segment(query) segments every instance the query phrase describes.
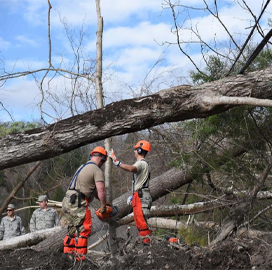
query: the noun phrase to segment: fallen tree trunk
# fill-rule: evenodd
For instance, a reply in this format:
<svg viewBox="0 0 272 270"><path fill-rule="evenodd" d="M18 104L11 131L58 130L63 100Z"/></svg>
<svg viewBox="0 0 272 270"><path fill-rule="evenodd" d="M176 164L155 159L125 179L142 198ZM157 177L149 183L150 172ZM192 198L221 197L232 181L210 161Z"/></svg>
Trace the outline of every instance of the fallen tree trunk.
<svg viewBox="0 0 272 270"><path fill-rule="evenodd" d="M244 228L243 228L239 230L238 229L237 236L241 236L251 238L263 238L261 239L267 238L271 239L272 237L272 232L262 231L255 230L251 230ZM269 242L271 242L270 240Z"/></svg>
<svg viewBox="0 0 272 270"><path fill-rule="evenodd" d="M153 201L157 200L159 198L168 194L172 191L176 189L193 181L193 178L189 175L187 175L184 171L180 170L172 169L157 177L150 180L150 184L149 186L151 194ZM116 219L120 219L125 216L132 212L132 207L128 205L127 204L127 199L131 194L131 192L127 192L122 195L114 200L112 204L117 205L120 211L118 215L117 214Z"/></svg>
<svg viewBox="0 0 272 270"><path fill-rule="evenodd" d="M178 230L182 228L186 228L189 226L187 222L184 222L170 219L162 218L150 218L149 220L148 218L148 223L151 228L160 228L167 229ZM200 222L194 221L194 225L199 227L208 228L210 229L215 227L217 223L213 222Z"/></svg>
<svg viewBox="0 0 272 270"><path fill-rule="evenodd" d="M31 248L37 251L40 251L48 249L53 250L63 250L63 241L65 236L67 232L67 227L59 227L62 229L59 229L52 234L45 235L47 236L39 242L38 242L34 245Z"/></svg>
<svg viewBox="0 0 272 270"><path fill-rule="evenodd" d="M214 201L201 202L187 205L173 205L165 206L167 205L157 206L152 206L151 209L151 217L165 217L176 216L194 214L202 212L214 210L214 209L227 206L227 205L231 205L235 202L223 202L218 200L214 200ZM122 225L132 222L134 219L133 212L125 217L119 220L117 224Z"/></svg>
<svg viewBox="0 0 272 270"><path fill-rule="evenodd" d="M35 129L21 133L8 135L0 138L0 169L8 168L22 164L50 158L72 150L84 145L105 139L116 135L125 134L141 130L169 122L183 121L187 119L198 118L202 118L225 111L234 106L248 104L258 106L271 106L272 100L260 100L272 97L272 91L271 87L272 77L272 67L269 68L249 73L245 75L238 75L234 77L229 77L216 81L197 86L183 85L164 90L149 96L115 102L97 110L89 112L66 119L53 124L47 127Z"/></svg>
<svg viewBox="0 0 272 270"><path fill-rule="evenodd" d="M234 202L221 201L218 200L196 203L188 205L155 206L151 208L151 218L147 221L151 227L169 229L179 229L189 226L186 222L162 218L164 216L168 216L189 215L212 210L216 208L222 207L233 204ZM13 238L9 240L0 241L0 250L13 249L28 246L32 246L32 249L39 251L46 249L63 249L63 240L67 231L67 227L57 227L50 229L36 232ZM92 226L93 234L101 230L108 230L108 224L99 220L94 213L92 208ZM221 238L217 238L217 241L223 240L235 227L235 223L231 220L229 223L225 222L223 231L228 233L221 235ZM132 213L118 221L119 226L130 223L134 221L133 213ZM213 222L198 222L194 220L194 225L209 228L213 228L217 225ZM60 206L60 204L55 202L55 205ZM244 206L240 206L238 207L244 209ZM264 196L260 196L262 200Z"/></svg>
<svg viewBox="0 0 272 270"><path fill-rule="evenodd" d="M0 242L0 250L15 249L21 248L22 247L31 246L36 244L42 241L48 237L54 235L58 235L59 232L63 231L63 227L56 227L48 229L47 229L34 232L23 235L9 239L1 241Z"/></svg>

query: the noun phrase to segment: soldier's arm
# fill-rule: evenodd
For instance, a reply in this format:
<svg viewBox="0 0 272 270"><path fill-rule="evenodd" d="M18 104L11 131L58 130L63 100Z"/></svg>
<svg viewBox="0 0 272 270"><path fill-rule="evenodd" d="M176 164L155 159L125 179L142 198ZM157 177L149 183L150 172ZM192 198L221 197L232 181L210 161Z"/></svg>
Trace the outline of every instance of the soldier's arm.
<svg viewBox="0 0 272 270"><path fill-rule="evenodd" d="M55 226L61 226L59 218L58 213L59 212L55 211Z"/></svg>
<svg viewBox="0 0 272 270"><path fill-rule="evenodd" d="M35 212L33 212L30 222L30 231L32 232L36 231L36 216Z"/></svg>
<svg viewBox="0 0 272 270"><path fill-rule="evenodd" d="M21 235L22 235L26 234L26 231L22 223L21 217L20 219L20 229Z"/></svg>
<svg viewBox="0 0 272 270"><path fill-rule="evenodd" d="M132 165L126 164L121 163L119 166L121 168L126 171L132 172L133 173L137 173L137 169L136 166Z"/></svg>
<svg viewBox="0 0 272 270"><path fill-rule="evenodd" d="M4 225L3 218L0 225L0 240L4 239L3 238L4 232Z"/></svg>
<svg viewBox="0 0 272 270"><path fill-rule="evenodd" d="M101 204L101 207L105 207L106 205L106 192L104 182L100 181L98 181L97 183L96 181L97 194Z"/></svg>

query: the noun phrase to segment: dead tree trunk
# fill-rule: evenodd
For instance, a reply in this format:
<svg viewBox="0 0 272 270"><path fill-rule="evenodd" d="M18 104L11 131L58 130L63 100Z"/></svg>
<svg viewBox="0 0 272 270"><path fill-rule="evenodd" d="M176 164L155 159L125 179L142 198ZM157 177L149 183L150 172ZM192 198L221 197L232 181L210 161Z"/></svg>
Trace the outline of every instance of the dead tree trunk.
<svg viewBox="0 0 272 270"><path fill-rule="evenodd" d="M61 227L54 227L56 228L52 228L35 232L23 235L9 239L1 241L0 242L0 250L13 249L15 249L27 246L31 246L36 244L42 241L48 237L52 235L58 235L59 232L63 230L63 228Z"/></svg>
<svg viewBox="0 0 272 270"><path fill-rule="evenodd" d="M172 205L152 206L151 209L151 217L169 217L174 216L189 215L213 210L217 208L225 207L234 203L234 201L230 202L225 202L217 200L212 201L202 202L186 205ZM117 222L120 225L126 224L132 222L134 218L133 213L131 214L126 216Z"/></svg>
<svg viewBox="0 0 272 270"><path fill-rule="evenodd" d="M272 66L267 69L253 72L245 75L239 75L222 79L217 81L197 86L183 85L164 90L152 95L140 98L124 100L110 104L100 109L69 118L43 128L35 129L21 133L8 135L0 138L0 170L35 161L47 159L75 149L84 145L117 135L130 133L162 124L168 122L175 122L195 118L202 118L225 111L234 106L247 104L259 106L271 106L272 100L262 100L272 97L272 90L271 86L272 78Z"/></svg>
<svg viewBox="0 0 272 270"><path fill-rule="evenodd" d="M191 176L186 174L185 172L181 170L171 169L165 173L151 180L149 185L150 189L151 195L154 201L161 197L166 195L170 192L176 189L193 181L193 179ZM115 217L119 219L127 215L132 212L132 207L128 205L127 204L127 199L131 194L131 192L127 192L122 195L113 201L113 204L119 207L120 213Z"/></svg>
<svg viewBox="0 0 272 270"><path fill-rule="evenodd" d="M63 240L65 236L67 233L67 228L65 227L61 227L58 231L51 235L49 235L42 241L32 247L32 249L36 250L37 251L42 251L48 249L53 250L51 251L56 250L63 251Z"/></svg>
<svg viewBox="0 0 272 270"><path fill-rule="evenodd" d="M153 228L161 228L168 229L177 230L181 228L185 228L189 225L185 222L170 219L162 218L151 218L148 220L148 224ZM216 225L216 223L214 222L195 222L196 226L207 228L214 228Z"/></svg>

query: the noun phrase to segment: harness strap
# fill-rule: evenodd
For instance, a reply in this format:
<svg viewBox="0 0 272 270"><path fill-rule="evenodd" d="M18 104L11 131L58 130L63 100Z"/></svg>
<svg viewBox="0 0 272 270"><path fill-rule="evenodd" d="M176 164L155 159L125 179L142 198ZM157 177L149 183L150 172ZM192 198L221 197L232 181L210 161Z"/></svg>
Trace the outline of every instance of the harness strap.
<svg viewBox="0 0 272 270"><path fill-rule="evenodd" d="M70 182L68 189L69 190L73 190L77 191L78 195L78 206L80 209L81 205L81 199L85 199L86 197L84 193L80 192L81 191L75 188L76 186L78 176L81 171L86 165L91 164L97 165L94 162L90 162L88 161L79 168L75 174ZM94 196L96 189L96 187L95 187L90 197L90 199ZM73 188L72 186L73 184Z"/></svg>
<svg viewBox="0 0 272 270"><path fill-rule="evenodd" d="M69 185L69 189L68 187L69 190L74 190L76 186L77 179L79 174L84 167L89 164L92 164L97 165L93 162L88 162L82 165L81 166L77 171L73 177ZM72 186L73 184L73 188Z"/></svg>

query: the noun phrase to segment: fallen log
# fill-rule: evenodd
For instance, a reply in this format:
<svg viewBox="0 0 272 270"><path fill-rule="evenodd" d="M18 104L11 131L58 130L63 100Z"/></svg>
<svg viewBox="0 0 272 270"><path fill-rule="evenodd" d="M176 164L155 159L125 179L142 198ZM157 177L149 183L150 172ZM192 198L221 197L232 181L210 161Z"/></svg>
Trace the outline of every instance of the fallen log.
<svg viewBox="0 0 272 270"><path fill-rule="evenodd" d="M53 228L47 229L34 232L23 235L5 240L1 241L0 242L0 250L15 249L21 248L24 247L31 246L35 245L50 236L55 235L63 230L63 227L55 227Z"/></svg>
<svg viewBox="0 0 272 270"><path fill-rule="evenodd" d="M235 106L241 105L266 106L272 106L271 98L272 94L271 84L272 78L272 67L268 67L267 69L254 71L247 74L224 78L219 80L199 85L182 85L163 90L148 96L118 101L107 105L103 108L77 115L57 122L47 126L19 133L5 135L0 138L0 170L36 161L43 160L63 154L85 145L118 135L135 132L166 123L182 121L189 119L202 118L223 112Z"/></svg>
<svg viewBox="0 0 272 270"><path fill-rule="evenodd" d="M233 204L233 202L222 201L218 200L212 200L214 201L209 201L196 203L187 205L170 205L152 206L151 209L151 217L165 217L176 216L194 214L213 210L217 208L224 207ZM133 221L134 217L133 213L131 213L118 221L118 224L121 225L127 224Z"/></svg>
<svg viewBox="0 0 272 270"><path fill-rule="evenodd" d="M174 219L158 218L150 218L149 220L148 218L148 223L151 228L158 228L167 229L178 230L182 228L187 228L188 226L192 226L187 223L188 222L173 220ZM194 220L193 224L196 226L208 228L213 228L217 225L216 224L215 222L198 222Z"/></svg>

